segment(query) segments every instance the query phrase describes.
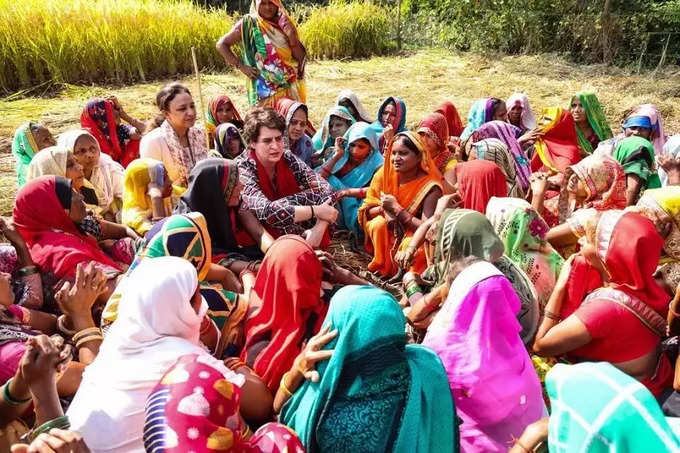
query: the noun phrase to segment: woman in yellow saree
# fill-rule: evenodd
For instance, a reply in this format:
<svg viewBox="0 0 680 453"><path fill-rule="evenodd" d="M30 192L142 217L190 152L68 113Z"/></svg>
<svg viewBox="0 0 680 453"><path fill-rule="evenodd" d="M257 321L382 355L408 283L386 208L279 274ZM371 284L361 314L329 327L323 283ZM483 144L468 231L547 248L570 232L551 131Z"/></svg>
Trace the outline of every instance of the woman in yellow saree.
<svg viewBox="0 0 680 453"><path fill-rule="evenodd" d="M300 41L295 22L286 11L281 0L253 0L249 14L236 23L233 28L218 41L217 46L225 61L243 73L248 78L246 83L249 105L272 107L277 99L285 97L304 103L306 99L306 87L303 79L306 57L305 47ZM231 49L235 45L241 45L241 62Z"/></svg>
<svg viewBox="0 0 680 453"><path fill-rule="evenodd" d="M397 134L388 149L384 166L378 170L372 180L365 199L358 212L358 220L366 235L365 247L374 256L367 269L384 277L391 277L398 273L400 269L394 258L398 251L407 249L414 232L424 220L433 215L438 200L442 195L442 177L426 151L425 145L417 134L408 131ZM423 248L419 248L415 253L411 271L422 272L427 267Z"/></svg>

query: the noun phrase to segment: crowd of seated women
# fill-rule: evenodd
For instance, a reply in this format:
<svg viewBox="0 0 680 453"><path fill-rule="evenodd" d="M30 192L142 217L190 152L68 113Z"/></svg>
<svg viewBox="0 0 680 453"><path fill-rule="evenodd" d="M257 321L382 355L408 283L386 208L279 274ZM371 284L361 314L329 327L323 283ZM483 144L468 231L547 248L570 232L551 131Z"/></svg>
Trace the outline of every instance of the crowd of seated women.
<svg viewBox="0 0 680 453"><path fill-rule="evenodd" d="M80 126L57 133L32 120L18 127L12 144L18 189L11 218L0 219L0 278L0 451L27 452L484 452L577 451L680 451L680 136L667 135L661 113L651 103L631 107L614 126L594 92L566 95L562 106L541 106L524 93L475 100L464 123L453 101L433 102L430 114L407 121L407 101L396 94L378 102L373 116L354 91L342 90L319 124L311 124L303 82L304 52L285 14L277 26L299 65L285 93L274 90L247 67L250 108L241 108L226 94L210 99L201 125L192 92L180 83L166 84L156 93L157 117L145 122L126 114L121 98L88 99L80 115ZM342 267L331 251L340 240L366 258L366 268L356 273ZM260 37L267 24L248 17L221 41L227 51L245 31ZM261 0L264 9L279 1Z"/></svg>

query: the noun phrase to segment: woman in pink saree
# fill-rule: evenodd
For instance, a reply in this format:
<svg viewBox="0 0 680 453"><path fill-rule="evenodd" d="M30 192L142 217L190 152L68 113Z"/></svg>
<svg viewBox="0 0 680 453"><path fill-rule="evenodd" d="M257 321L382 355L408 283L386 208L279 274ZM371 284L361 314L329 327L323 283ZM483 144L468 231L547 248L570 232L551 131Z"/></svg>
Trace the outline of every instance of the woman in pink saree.
<svg viewBox="0 0 680 453"><path fill-rule="evenodd" d="M458 415L462 420L460 427L461 452L506 452L528 425L547 415L542 396L540 383L519 334L521 329L516 317L520 307L520 302L510 283L492 263L469 257L449 268L464 268L453 280L446 300L428 328L423 344L437 352L447 372Z"/></svg>

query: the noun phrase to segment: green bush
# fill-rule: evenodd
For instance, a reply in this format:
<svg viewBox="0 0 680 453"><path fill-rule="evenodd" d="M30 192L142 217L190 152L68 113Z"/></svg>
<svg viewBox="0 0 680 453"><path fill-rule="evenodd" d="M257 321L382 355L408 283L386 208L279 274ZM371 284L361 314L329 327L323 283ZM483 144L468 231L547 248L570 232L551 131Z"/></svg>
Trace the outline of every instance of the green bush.
<svg viewBox="0 0 680 453"><path fill-rule="evenodd" d="M395 26L390 19L389 10L371 2L365 1L355 1L349 2L335 1L326 7L315 7L298 13L297 17L304 19L299 29L301 40L305 44L310 58L334 58L363 57L384 54L395 47Z"/></svg>
<svg viewBox="0 0 680 453"><path fill-rule="evenodd" d="M202 9L185 0L117 0L113 2L102 0L0 0L0 59L3 63L0 69L0 89L6 92L37 85L46 81L77 83L109 82L124 83L189 73L192 69L190 48L195 46L201 67L214 67L224 64L215 49L215 41L233 26L233 20L223 12Z"/></svg>

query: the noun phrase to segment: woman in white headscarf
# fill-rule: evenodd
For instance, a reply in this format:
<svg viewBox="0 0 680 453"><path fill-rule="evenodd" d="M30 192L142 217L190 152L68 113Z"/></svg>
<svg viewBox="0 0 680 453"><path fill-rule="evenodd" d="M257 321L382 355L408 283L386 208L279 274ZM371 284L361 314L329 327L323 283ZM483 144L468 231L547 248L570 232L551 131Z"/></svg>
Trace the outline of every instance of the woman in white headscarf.
<svg viewBox="0 0 680 453"><path fill-rule="evenodd" d="M82 382L67 412L72 429L82 434L92 452L144 452L143 437L146 397L178 357L188 354L198 354L200 359L221 370L229 381L240 387L244 382L243 377L226 369L222 363L212 357L199 342L200 326L209 307L198 291L198 281L195 267L186 260L176 257L161 257L149 261L143 260L129 277L129 284L120 302L118 318L109 331L96 359L85 371Z"/></svg>
<svg viewBox="0 0 680 453"><path fill-rule="evenodd" d="M342 90L339 94L336 100L336 105L347 108L355 121L363 121L371 124L374 120L368 113L358 98L357 94L350 90Z"/></svg>
<svg viewBox="0 0 680 453"><path fill-rule="evenodd" d="M85 179L90 182L95 190L102 216L109 220L120 221L120 216L122 204L124 169L108 155L101 152L99 145L95 137L85 130L71 130L60 135L57 141L59 146L66 148L72 154L75 161L82 165Z"/></svg>
<svg viewBox="0 0 680 453"><path fill-rule="evenodd" d="M510 96L506 102L506 106L508 110L508 122L521 129L522 133L535 129L537 125L535 117L530 105L529 100L527 95L523 93L515 93Z"/></svg>

